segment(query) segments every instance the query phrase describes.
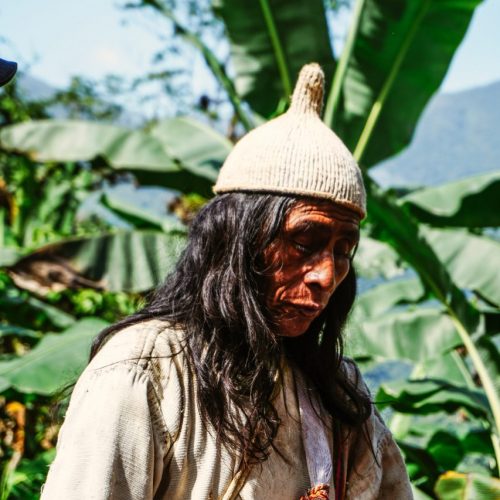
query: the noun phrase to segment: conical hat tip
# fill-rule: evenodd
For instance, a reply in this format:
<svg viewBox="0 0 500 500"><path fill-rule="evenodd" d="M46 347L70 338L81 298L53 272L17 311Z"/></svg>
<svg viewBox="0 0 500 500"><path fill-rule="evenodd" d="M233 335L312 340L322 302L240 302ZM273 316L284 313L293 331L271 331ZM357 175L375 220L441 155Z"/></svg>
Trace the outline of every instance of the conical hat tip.
<svg viewBox="0 0 500 500"><path fill-rule="evenodd" d="M301 113L313 112L319 115L321 112L323 104L324 82L325 79L323 71L318 63L311 63L303 66L299 74L297 82L292 96L290 110Z"/></svg>

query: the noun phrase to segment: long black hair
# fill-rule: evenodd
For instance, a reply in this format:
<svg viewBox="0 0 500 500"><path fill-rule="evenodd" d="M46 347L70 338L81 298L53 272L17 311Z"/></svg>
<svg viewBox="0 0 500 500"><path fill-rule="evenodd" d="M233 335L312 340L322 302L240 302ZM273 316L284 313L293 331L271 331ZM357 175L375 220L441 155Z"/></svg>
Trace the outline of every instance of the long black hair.
<svg viewBox="0 0 500 500"><path fill-rule="evenodd" d="M281 357L285 355L292 359L315 386L325 407L335 419L351 427L361 426L371 413L371 404L367 395L356 388L340 368L342 356L342 328L354 301L356 290L356 279L352 265L348 275L335 291L327 307L302 336L293 339L277 336L270 312L266 306L266 270L263 261L264 250L279 237L287 213L297 201L295 197L264 194L229 193L215 197L197 215L191 226L187 246L180 258L175 269L142 310L104 330L94 341L91 352L91 359L109 335L129 325L152 319L162 319L172 326L181 327L185 333L186 351L197 381L197 394L200 413L207 428L214 429L222 444L241 455L243 465L264 461L268 455L280 422L272 400L279 374ZM228 411L229 406L238 411Z"/></svg>

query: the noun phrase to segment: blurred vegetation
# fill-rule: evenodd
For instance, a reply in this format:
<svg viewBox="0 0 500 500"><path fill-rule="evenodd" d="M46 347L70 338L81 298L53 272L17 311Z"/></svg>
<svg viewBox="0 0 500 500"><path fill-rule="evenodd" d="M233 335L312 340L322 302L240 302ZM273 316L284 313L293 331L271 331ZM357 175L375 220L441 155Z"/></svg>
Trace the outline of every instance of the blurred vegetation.
<svg viewBox="0 0 500 500"><path fill-rule="evenodd" d="M179 71L167 67L135 84L161 78L165 92L183 94L174 118L153 122L134 130L118 124L119 109L105 100L91 83L79 78L49 101L33 102L23 98L15 82L0 92L0 395L0 457L2 464L0 498L37 498L53 453L59 426L51 411L53 400L61 401L59 389L74 381L86 363L91 338L107 324L135 310L172 267L183 246L190 219L211 194L211 186L233 142L244 131L284 111L299 67L310 61L321 62L327 77L325 120L341 136L363 167L368 193L368 209L356 265L364 284L347 328L349 353L362 367L370 381L378 377L374 397L404 453L416 498L464 499L498 498L498 468L500 464L499 423L500 244L490 229L499 227L499 174L494 173L421 190L383 190L370 176L369 168L407 147L421 112L441 82L479 1L359 0L353 4L351 25L341 54L333 54L330 41L337 31L329 22L332 9L344 8L349 2L282 0L189 2L181 8L175 1L143 0L128 7L152 10L170 31L169 46L156 59L163 64L169 51L194 50L200 53L219 88L217 99L181 93ZM150 209L133 196L119 196L113 188L124 183L137 187L174 188L178 193L162 211ZM212 46L223 36L229 51L221 56ZM50 118L56 105L66 109L65 119ZM95 208L91 215L81 215L88 202ZM120 82L110 81L119 92Z"/></svg>

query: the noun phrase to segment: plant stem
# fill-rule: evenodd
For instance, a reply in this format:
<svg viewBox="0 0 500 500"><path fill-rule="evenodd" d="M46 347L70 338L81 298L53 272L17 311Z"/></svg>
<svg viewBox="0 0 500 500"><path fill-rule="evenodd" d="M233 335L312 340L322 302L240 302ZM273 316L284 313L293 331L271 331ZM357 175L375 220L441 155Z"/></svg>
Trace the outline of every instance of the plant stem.
<svg viewBox="0 0 500 500"><path fill-rule="evenodd" d="M4 239L5 229L4 224L5 214L5 210L4 208L0 208L0 248L4 248Z"/></svg>
<svg viewBox="0 0 500 500"><path fill-rule="evenodd" d="M237 94L232 81L227 75L224 68L219 61L211 49L194 33L190 31L178 21L172 12L156 0L148 0L143 3L150 6L159 12L165 17L172 21L176 30L184 39L190 43L201 52L208 66L216 78L225 90L227 94L235 112L246 131L252 130L253 126L250 120L244 111L241 104L241 100Z"/></svg>
<svg viewBox="0 0 500 500"><path fill-rule="evenodd" d="M375 221L383 221L386 229L389 233L388 241L398 253L403 258L412 266L432 294L442 303L453 322L472 362L480 380L491 408L493 419L491 426L491 438L493 442L497 464L500 470L500 401L494 384L468 330L473 331L479 326L479 314L470 304L464 294L453 282L442 264L430 246L414 220L388 196L383 196L378 185L366 173L365 180L370 196L368 197L369 211ZM436 273L432 272L432 268L437 269L441 268L442 272ZM418 245L414 244L417 239Z"/></svg>
<svg viewBox="0 0 500 500"><path fill-rule="evenodd" d="M260 4L271 41L276 59L284 91L284 95L287 99L292 94L292 88L290 74L286 61L285 54L276 27L271 9L268 0L259 0Z"/></svg>
<svg viewBox="0 0 500 500"><path fill-rule="evenodd" d="M326 102L324 117L324 123L332 129L334 126L335 113L337 109L338 103L345 78L349 61L350 61L355 42L359 30L363 9L364 11L365 0L357 0L355 5L353 18L345 44L337 67L335 72L331 89Z"/></svg>
<svg viewBox="0 0 500 500"><path fill-rule="evenodd" d="M392 66L376 99L373 104L369 114L359 138L353 154L357 161L360 162L363 156L386 100L398 75L401 66L409 49L415 35L430 5L430 0L426 0L421 3L419 11L413 24L406 34L406 36L397 53Z"/></svg>
<svg viewBox="0 0 500 500"><path fill-rule="evenodd" d="M488 369L484 364L472 338L464 324L464 319L460 313L462 309L459 305L453 308L453 300L446 297L446 293L443 292L430 274L425 273L421 273L417 270L436 297L445 307L469 355L484 390L492 412L494 421L490 435L493 445L498 470L500 475L500 401L494 383L488 373ZM460 298L462 298L461 292L457 289L460 294Z"/></svg>
<svg viewBox="0 0 500 500"><path fill-rule="evenodd" d="M472 339L462 323L456 315L454 310L448 306L448 312L464 344L476 370L491 407L494 419L495 427L491 433L491 437L495 453L497 463L497 467L500 475L500 443L499 439L500 429L500 403L495 386L488 372Z"/></svg>

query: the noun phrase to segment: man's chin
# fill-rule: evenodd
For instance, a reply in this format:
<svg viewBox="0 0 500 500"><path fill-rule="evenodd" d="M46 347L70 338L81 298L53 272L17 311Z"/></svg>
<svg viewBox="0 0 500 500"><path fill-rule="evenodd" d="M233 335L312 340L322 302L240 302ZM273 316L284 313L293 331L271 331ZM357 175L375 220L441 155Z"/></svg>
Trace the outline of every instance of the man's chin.
<svg viewBox="0 0 500 500"><path fill-rule="evenodd" d="M307 332L312 321L313 320L307 320L300 318L301 319L289 320L280 325L280 336L287 337L298 337L302 335Z"/></svg>

